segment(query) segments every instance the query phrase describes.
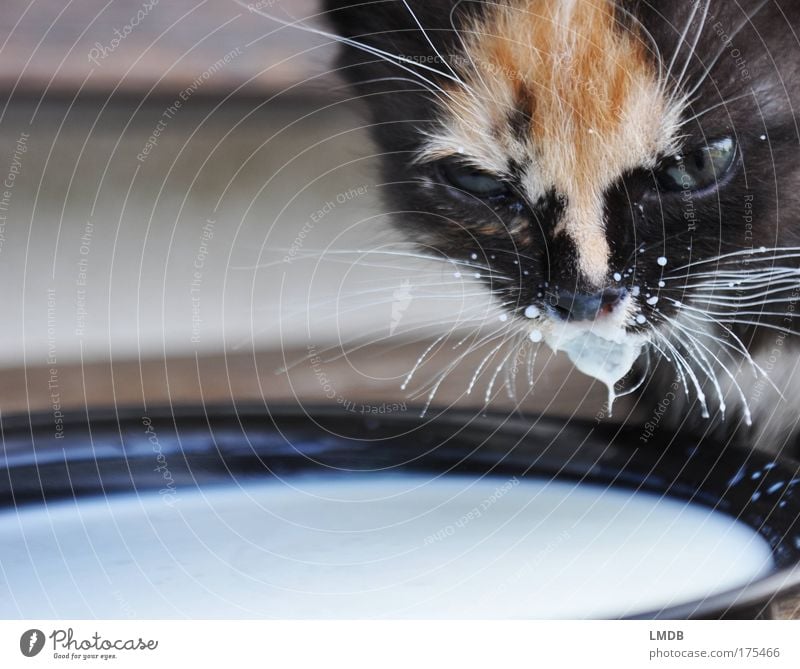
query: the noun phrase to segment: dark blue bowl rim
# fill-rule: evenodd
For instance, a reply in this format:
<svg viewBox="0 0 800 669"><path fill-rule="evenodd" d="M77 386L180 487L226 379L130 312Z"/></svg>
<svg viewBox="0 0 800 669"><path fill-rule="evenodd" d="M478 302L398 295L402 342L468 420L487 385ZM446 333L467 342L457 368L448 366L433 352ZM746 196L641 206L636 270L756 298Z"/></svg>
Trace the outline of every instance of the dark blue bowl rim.
<svg viewBox="0 0 800 669"><path fill-rule="evenodd" d="M771 545L777 568L744 586L696 600L625 617L635 619L770 618L772 602L800 586L800 465L792 460L710 441L677 443L662 434L640 447L635 427L546 416L527 417L465 409L447 410L423 419L415 408L387 415L357 414L338 405L241 404L142 408L130 407L64 413L62 437L56 439L52 413L0 416L3 450L0 460L0 507L45 503L56 499L157 488L160 483L152 474L153 447L147 433L157 433L159 452L178 458L178 477L186 464L186 481L200 486L233 476L295 473L323 466L367 472L393 467L403 471L490 473L575 480L655 493L692 501L737 518L759 533Z"/></svg>

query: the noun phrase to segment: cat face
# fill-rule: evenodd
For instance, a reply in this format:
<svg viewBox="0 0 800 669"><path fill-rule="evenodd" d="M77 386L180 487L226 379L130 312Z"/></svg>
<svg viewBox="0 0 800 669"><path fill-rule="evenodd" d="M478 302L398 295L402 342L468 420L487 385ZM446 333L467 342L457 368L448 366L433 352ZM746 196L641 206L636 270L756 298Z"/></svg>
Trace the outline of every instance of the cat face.
<svg viewBox="0 0 800 669"><path fill-rule="evenodd" d="M795 3L703 1L682 3L628 2L609 0L500 0L495 2L389 1L364 3L328 1L329 16L338 33L353 41L341 56L342 70L370 108L374 135L384 152L383 168L391 207L403 213L396 224L423 248L474 267L515 319L528 322L538 338L564 328L605 328L613 339L646 339L660 349L691 351L690 360L713 367L704 338L713 330L733 333L731 347L743 356L764 328L787 327L787 307L796 297L795 247L800 233L794 106L799 103L800 49L790 25L799 13Z"/></svg>

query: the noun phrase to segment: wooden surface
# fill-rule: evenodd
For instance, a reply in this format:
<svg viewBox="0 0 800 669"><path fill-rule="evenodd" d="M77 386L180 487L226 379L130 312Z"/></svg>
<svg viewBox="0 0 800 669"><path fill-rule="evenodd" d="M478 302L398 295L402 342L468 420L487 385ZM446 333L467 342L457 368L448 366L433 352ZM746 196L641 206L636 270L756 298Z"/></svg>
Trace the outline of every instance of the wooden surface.
<svg viewBox="0 0 800 669"><path fill-rule="evenodd" d="M0 409L5 413L50 410L52 402L50 383L55 371L61 407L69 409L81 409L87 406L165 405L229 403L234 398L240 401L284 401L310 403L362 403L401 402L421 404L428 395L413 393L456 356L450 351L441 351L422 367L406 393L400 387L404 378L428 343L424 341L397 347L367 346L344 357L337 348L326 354L318 350L319 362L314 363L306 350L262 353L241 353L214 356L174 357L160 360L93 362L82 365L40 366L7 369L0 372ZM538 383L533 390L524 388L525 382L520 380L520 395L515 403L496 383L492 407L499 409L519 406L525 411L591 417L601 410L606 396L604 387L574 371L562 357L541 357L534 369ZM494 367L479 377L472 394L466 393L473 373L486 352L484 348L465 358L445 380L436 396L436 403L480 408ZM288 374L280 370L287 366L292 367Z"/></svg>

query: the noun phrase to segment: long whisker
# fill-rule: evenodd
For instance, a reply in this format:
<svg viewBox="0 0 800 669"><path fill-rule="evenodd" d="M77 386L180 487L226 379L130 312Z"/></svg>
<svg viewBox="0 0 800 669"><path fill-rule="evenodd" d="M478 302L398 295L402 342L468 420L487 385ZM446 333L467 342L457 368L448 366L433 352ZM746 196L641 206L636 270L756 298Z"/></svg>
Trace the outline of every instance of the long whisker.
<svg viewBox="0 0 800 669"><path fill-rule="evenodd" d="M511 347L508 353L497 367L488 384L484 397L484 403L487 407L491 400L493 388L498 377L501 371L505 368L508 361L512 356L516 357L519 352L520 348L527 340L528 327L524 324L519 324L510 331L510 336L506 339L513 341L516 337L516 342ZM504 386L507 387L510 399L515 400L515 389L510 385L510 373L507 368Z"/></svg>
<svg viewBox="0 0 800 669"><path fill-rule="evenodd" d="M719 365L722 370L730 379L736 389L741 400L744 411L744 417L746 425L752 425L752 416L748 401L742 389L735 376L711 349L680 325L676 324L688 337L695 347L700 346L712 356ZM724 405L721 399L721 410Z"/></svg>
<svg viewBox="0 0 800 669"><path fill-rule="evenodd" d="M315 302L306 304L293 311L285 311L281 313L281 318L288 320L303 316L308 316L310 312L314 311L322 307L334 305L337 310L329 312L331 317L346 315L352 313L357 313L363 310L394 303L397 298L389 292L397 290L397 286L387 286L382 288L365 291L356 295L348 295L346 299L327 296ZM449 292L437 293L425 292L421 289L426 287L413 284L407 288L415 290L414 298L421 302L438 300L455 301L467 298L474 298L487 297L490 293L485 289L468 292ZM362 300L358 298L376 294L384 296L380 299L369 301ZM461 285L444 283L439 286L430 283L427 287L445 288L449 285ZM264 307L271 313L275 310L273 306ZM354 306L346 307L348 301L352 302Z"/></svg>
<svg viewBox="0 0 800 669"><path fill-rule="evenodd" d="M374 254L395 257L419 259L429 261L451 263L458 266L489 272L498 278L503 278L511 281L515 279L497 272L491 267L473 260L465 260L449 257L445 258L414 252L367 249L345 250L340 249L328 250L323 250L302 251L303 258L307 252L311 258L316 258L318 253L324 257L342 255L370 255ZM266 263L262 263L254 265L233 267L232 269L247 270L254 270L268 268L283 263L283 260ZM297 253L296 259L301 257L301 253Z"/></svg>
<svg viewBox="0 0 800 669"><path fill-rule="evenodd" d="M512 354L516 354L518 345L516 346L512 347L496 368L494 373L491 378L487 387L484 397L484 404L489 405L492 397L492 393L496 380L508 361Z"/></svg>
<svg viewBox="0 0 800 669"><path fill-rule="evenodd" d="M413 378L416 372L434 348L445 339L451 335L451 332L446 332L433 341L423 352L417 359L412 368L408 373L400 387L404 391L407 389L408 385Z"/></svg>
<svg viewBox="0 0 800 669"><path fill-rule="evenodd" d="M517 398L517 375L520 365L523 364L526 358L526 337L520 336L515 348L515 354L511 366L506 368L506 374L505 383L509 400L516 406L520 405ZM527 350L533 347L530 345Z"/></svg>
<svg viewBox="0 0 800 669"><path fill-rule="evenodd" d="M690 117L682 120L678 125L678 127L682 127L690 122L698 119L710 112L720 107L729 105L729 104L747 97L755 96L755 91L752 90L745 93L737 95L731 98L728 98L706 108Z"/></svg>
<svg viewBox="0 0 800 669"><path fill-rule="evenodd" d="M673 76L672 73L674 66L686 40L687 35L696 15L697 10L699 6L699 2L695 2L686 24L681 34L667 68L667 74L668 78Z"/></svg>
<svg viewBox="0 0 800 669"><path fill-rule="evenodd" d="M702 16L689 52L685 60L683 68L675 84L675 88L680 89L687 71L692 60L695 55L698 43L705 26L710 7L711 0L706 0ZM700 3L696 0L695 9L693 10L692 17L693 17L697 7Z"/></svg>
<svg viewBox="0 0 800 669"><path fill-rule="evenodd" d="M729 328L719 321L714 321L714 325L723 329L727 332L738 342L739 346L732 344L721 337L717 337L707 332L700 330L695 330L684 323L683 322L682 327L696 334L707 337L713 341L740 354L749 364L753 370L754 376L763 378L774 389L781 399L785 399L784 394L772 380L766 370L757 364L739 337ZM726 354L736 363L738 361L729 350L725 350ZM687 314L687 317L697 322L692 316Z"/></svg>
<svg viewBox="0 0 800 669"><path fill-rule="evenodd" d="M533 373L535 366L536 360L538 356L539 346L529 346L526 362L526 373L528 385L531 389L534 385L534 380Z"/></svg>
<svg viewBox="0 0 800 669"><path fill-rule="evenodd" d="M402 0L405 7L426 40L433 50L435 54L444 64L453 76L454 80L466 88L466 83L461 79L456 71L451 67L449 63L442 55L431 39L414 12L406 0Z"/></svg>
<svg viewBox="0 0 800 669"><path fill-rule="evenodd" d="M452 347L452 350L456 350L467 340L471 338L474 339L477 337L477 341L473 341L466 349L459 354L457 358L453 361L445 372L435 375L432 380L426 383L419 389L415 392L418 394L428 387L440 377L440 374L447 374L450 368L455 368L465 357L478 350L500 336L504 336L503 333L506 329L504 325L496 328L487 334L482 334L477 331L472 331L459 341L456 345Z"/></svg>
<svg viewBox="0 0 800 669"><path fill-rule="evenodd" d="M792 284L796 285L800 284L800 270L776 270L754 270L707 272L692 274L679 278L686 281L689 277L699 283L682 283L680 288L684 290L689 289L712 289L720 291L729 291L754 290L766 286ZM665 278L664 282L673 281L677 278Z"/></svg>
<svg viewBox="0 0 800 669"><path fill-rule="evenodd" d="M754 308L768 304L782 304L791 303L797 300L797 297L793 300L784 298L772 299L756 299L758 295L726 296L720 296L713 294L693 293L693 302L700 302L704 305L708 305L722 307L729 307L733 310L732 313L743 313L742 309ZM790 288L784 288L774 291L766 291L766 295L789 291Z"/></svg>
<svg viewBox="0 0 800 669"><path fill-rule="evenodd" d="M693 369L686 359L669 340L666 336L659 332L657 329L653 328L652 332L662 340L666 348L670 351L674 358L682 363L686 372L691 380L697 394L697 398L701 405L701 414L703 418L709 418L710 415L705 394Z"/></svg>
<svg viewBox="0 0 800 669"><path fill-rule="evenodd" d="M305 19L288 20L268 13L252 5L248 5L244 0L232 0L237 4L252 13L257 14L286 28L298 29L308 33L313 34L344 44L373 55L379 56L388 62L393 63L417 76L422 76L414 68L418 68L432 73L438 76L448 79L462 86L466 86L459 77L426 64L402 55L394 54L356 40L305 24ZM309 18L317 18L325 13L321 13Z"/></svg>
<svg viewBox="0 0 800 669"><path fill-rule="evenodd" d="M421 413L422 417L426 415L442 383L457 366L462 362L465 357L478 348L471 346L465 351L453 362L445 368L445 370L436 378L438 379L429 393L425 404ZM487 344L499 337L505 336L501 334L496 334L486 342L483 342Z"/></svg>
<svg viewBox="0 0 800 669"><path fill-rule="evenodd" d="M762 0L745 18L736 28L727 35L727 39L716 53L708 64L704 65L704 73L695 84L687 93L687 97L691 98L710 75L720 58L728 51L733 40L739 33L771 0Z"/></svg>
<svg viewBox="0 0 800 669"><path fill-rule="evenodd" d="M478 379L485 366L503 345L507 342L508 336L505 336L498 345L489 352L480 362L472 376L466 391L467 395L471 394Z"/></svg>
<svg viewBox="0 0 800 669"><path fill-rule="evenodd" d="M719 401L719 411L724 419L726 409L726 405L724 395L714 370L713 366L704 353L695 337L686 330L674 319L661 314L662 318L685 337L683 343L689 355L693 349L695 353L695 358L700 368L706 375L713 385ZM709 352L719 363L718 358Z"/></svg>
<svg viewBox="0 0 800 669"><path fill-rule="evenodd" d="M320 349L315 348L313 353L309 353L278 369L276 373L280 374L285 373L306 362L312 357L324 357L335 351L343 351L333 357L326 357L325 362L330 363L383 340L396 337L386 332L386 326L380 326L366 332L362 332L346 341L341 341ZM425 321L403 333L407 336L418 331L426 332L431 326L449 324L448 334L452 334L454 330L460 326L471 324L480 325L486 322L486 317L476 316L471 318L463 317L446 321L441 318L432 319ZM368 336L381 333L381 337L371 338ZM359 345L353 348L355 344Z"/></svg>
<svg viewBox="0 0 800 669"><path fill-rule="evenodd" d="M766 322L755 322L743 319L731 318L717 319L710 317L706 317L706 312L699 309L694 309L695 313L685 313L686 316L701 322L716 324L721 323L743 325L752 327L765 328L791 335L800 335L800 332L785 327L779 326ZM684 308L689 308L688 305L683 305Z"/></svg>
<svg viewBox="0 0 800 669"><path fill-rule="evenodd" d="M672 363L677 371L682 383L687 401L689 398L689 388L684 373L683 368L680 362L677 358L671 357L669 353L665 351L657 344L655 340L651 337L649 345L656 349L663 358L668 362ZM652 324L649 325L653 335L660 335Z"/></svg>
<svg viewBox="0 0 800 669"><path fill-rule="evenodd" d="M748 256L747 262L762 262L771 260L796 258L800 257L800 247L778 247L770 248L762 246L758 248L737 250L709 258L705 258L671 269L669 275L679 271L695 267L699 265L712 263L736 257ZM764 255L769 252L773 252L786 255Z"/></svg>

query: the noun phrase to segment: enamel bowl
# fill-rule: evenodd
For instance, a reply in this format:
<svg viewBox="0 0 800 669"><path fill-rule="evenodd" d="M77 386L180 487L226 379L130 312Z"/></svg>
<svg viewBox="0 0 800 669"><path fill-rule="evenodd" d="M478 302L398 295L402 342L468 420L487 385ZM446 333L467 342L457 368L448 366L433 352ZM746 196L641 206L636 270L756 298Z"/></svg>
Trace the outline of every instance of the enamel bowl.
<svg viewBox="0 0 800 669"><path fill-rule="evenodd" d="M775 600L800 585L800 475L796 462L711 443L659 441L658 434L643 444L636 430L548 418L525 419L450 410L426 419L403 405L394 413L366 415L346 407L214 407L69 415L57 434L50 415L5 418L0 499L0 618L668 618L771 617Z"/></svg>

